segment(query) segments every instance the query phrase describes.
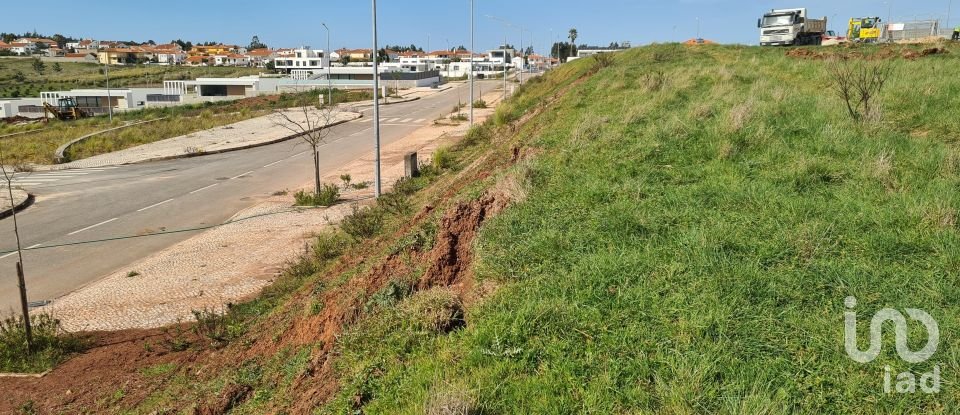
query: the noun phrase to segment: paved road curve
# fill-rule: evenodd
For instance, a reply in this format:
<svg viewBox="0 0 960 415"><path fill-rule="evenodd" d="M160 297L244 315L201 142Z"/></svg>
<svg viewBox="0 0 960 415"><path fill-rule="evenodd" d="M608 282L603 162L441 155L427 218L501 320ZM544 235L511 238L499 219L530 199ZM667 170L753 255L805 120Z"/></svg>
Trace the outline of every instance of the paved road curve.
<svg viewBox="0 0 960 415"><path fill-rule="evenodd" d="M57 298L144 257L191 237L195 233L182 233L74 246L43 249L46 246L218 224L277 191L303 185L312 179L312 162L308 146L299 139L248 150L202 157L106 168L36 173L21 180L21 186L38 197L36 203L18 216L24 246L36 248L25 252L24 258L30 302ZM452 110L459 100L467 101L469 86L460 86L417 101L381 107L382 144L389 144ZM334 127L321 153L324 175L334 171L336 167L373 152L372 122L362 119ZM15 273L16 255L0 254L0 317L20 308ZM0 220L0 252L15 249L12 219ZM478 87L488 91L497 84L491 81L478 83ZM373 110L366 110L363 115L370 117Z"/></svg>

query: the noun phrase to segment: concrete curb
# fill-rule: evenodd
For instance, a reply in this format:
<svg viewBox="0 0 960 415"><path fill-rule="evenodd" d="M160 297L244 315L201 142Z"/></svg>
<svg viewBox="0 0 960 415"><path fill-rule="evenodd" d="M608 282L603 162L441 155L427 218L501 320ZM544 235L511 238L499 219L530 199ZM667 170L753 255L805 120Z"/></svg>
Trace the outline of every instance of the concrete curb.
<svg viewBox="0 0 960 415"><path fill-rule="evenodd" d="M250 144L238 147L217 150L196 152L196 153L183 154L139 160L134 162L122 163L117 165L132 165L153 162L197 157L211 155L219 154L250 149L274 144L290 140L305 135L300 133L268 141ZM328 125L322 128L330 128L360 119L364 116L358 112L356 118L338 121Z"/></svg>
<svg viewBox="0 0 960 415"><path fill-rule="evenodd" d="M164 117L156 119L143 121L104 130L85 135L70 141L60 146L54 153L54 159L57 164L61 164L66 157L65 156L70 147L75 145L85 140L98 135L131 127L150 123L167 119L169 117Z"/></svg>
<svg viewBox="0 0 960 415"><path fill-rule="evenodd" d="M1 208L0 213L0 220L4 219L13 215L14 212L19 212L25 209L31 205L35 200L34 196L28 193L26 198L25 198L14 206L13 209L5 206Z"/></svg>

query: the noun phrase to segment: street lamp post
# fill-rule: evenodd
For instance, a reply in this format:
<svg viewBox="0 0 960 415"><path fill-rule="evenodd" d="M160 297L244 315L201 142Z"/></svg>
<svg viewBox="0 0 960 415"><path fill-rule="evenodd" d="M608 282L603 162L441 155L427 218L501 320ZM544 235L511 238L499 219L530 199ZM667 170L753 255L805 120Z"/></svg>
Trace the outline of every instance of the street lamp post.
<svg viewBox="0 0 960 415"><path fill-rule="evenodd" d="M107 93L108 102L107 104L108 108L109 120L112 124L113 118L113 108L111 92L110 85L109 68L110 64L109 59L110 54L107 52L107 62L105 66L105 70Z"/></svg>
<svg viewBox="0 0 960 415"><path fill-rule="evenodd" d="M378 198L382 195L381 180L380 145L380 127L379 88L379 73L378 68L379 66L377 24L377 4L376 0L372 0L373 39L373 79L374 89L373 93L374 107L373 121L374 125L375 147L375 197Z"/></svg>
<svg viewBox="0 0 960 415"><path fill-rule="evenodd" d="M471 29L470 54L470 126L473 127L474 123L474 119L475 85L475 76L474 72L475 66L474 58L475 40L475 24L474 11L475 9L474 0L470 0L470 25Z"/></svg>
<svg viewBox="0 0 960 415"><path fill-rule="evenodd" d="M321 25L326 29L327 33L327 48L325 53L327 60L327 68L328 90L328 105L333 105L332 96L332 83L331 76L332 71L331 66L332 62L330 52L331 54L330 47L331 44L330 39L330 30L328 26L324 23Z"/></svg>

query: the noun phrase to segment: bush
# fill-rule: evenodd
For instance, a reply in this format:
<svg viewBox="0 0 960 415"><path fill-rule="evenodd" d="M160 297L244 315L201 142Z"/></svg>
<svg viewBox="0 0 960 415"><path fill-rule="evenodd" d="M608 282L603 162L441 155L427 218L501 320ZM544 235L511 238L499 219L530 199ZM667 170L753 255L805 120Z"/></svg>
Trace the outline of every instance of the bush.
<svg viewBox="0 0 960 415"><path fill-rule="evenodd" d="M888 62L867 63L860 61L853 63L845 59L833 62L829 67L833 91L844 103L850 117L857 122L864 122L875 121L879 118L880 106L875 100L882 92L892 73L892 67Z"/></svg>
<svg viewBox="0 0 960 415"><path fill-rule="evenodd" d="M451 150L447 147L441 147L436 150L433 155L432 159L432 163L436 168L441 170L448 169L452 167L454 163L454 159Z"/></svg>
<svg viewBox="0 0 960 415"><path fill-rule="evenodd" d="M483 100L481 99L474 102L473 108L478 109L484 109L488 108L488 107L487 103Z"/></svg>
<svg viewBox="0 0 960 415"><path fill-rule="evenodd" d="M196 321L194 328L194 332L199 336L208 338L211 342L211 346L218 348L225 346L232 340L242 335L242 326L238 324L233 325L228 313L219 313L211 309L204 308L203 310L193 310L192 313Z"/></svg>
<svg viewBox="0 0 960 415"><path fill-rule="evenodd" d="M412 212L412 204L407 198L407 196L395 190L395 191L382 195L377 201L377 204L379 208L386 212L397 215L406 214Z"/></svg>
<svg viewBox="0 0 960 415"><path fill-rule="evenodd" d="M31 322L34 345L32 353L28 352L24 324L22 317L13 317L5 319L0 323L0 372L25 373L39 373L54 367L72 354L81 351L85 345L81 339L65 332L62 328L60 321L46 314L32 316Z"/></svg>
<svg viewBox="0 0 960 415"><path fill-rule="evenodd" d="M330 261L339 257L350 246L350 241L341 232L325 232L317 235L313 248L316 259L322 262Z"/></svg>
<svg viewBox="0 0 960 415"><path fill-rule="evenodd" d="M477 143L482 142L489 140L492 134L492 131L490 126L485 123L477 125L468 130L463 141L464 145L473 145Z"/></svg>
<svg viewBox="0 0 960 415"><path fill-rule="evenodd" d="M360 208L355 205L352 213L344 218L341 223L341 229L356 240L367 238L377 235L383 229L383 213L380 209L371 207Z"/></svg>
<svg viewBox="0 0 960 415"><path fill-rule="evenodd" d="M340 199L340 188L337 186L329 184L322 185L320 193L309 193L303 190L299 191L294 195L297 206L321 206L328 207L333 205Z"/></svg>

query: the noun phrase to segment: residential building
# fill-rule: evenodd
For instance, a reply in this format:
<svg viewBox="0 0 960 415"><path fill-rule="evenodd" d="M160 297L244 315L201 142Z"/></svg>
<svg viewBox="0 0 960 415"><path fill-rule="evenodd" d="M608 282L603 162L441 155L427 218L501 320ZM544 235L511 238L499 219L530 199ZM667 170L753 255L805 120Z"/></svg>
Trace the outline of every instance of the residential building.
<svg viewBox="0 0 960 415"><path fill-rule="evenodd" d="M5 42L1 41L0 42L0 50L10 50L11 46L11 45Z"/></svg>
<svg viewBox="0 0 960 415"><path fill-rule="evenodd" d="M249 61L250 66L257 67L266 67L268 63L274 61L277 57L276 51L270 49L264 48L262 49L257 49L248 51L246 55Z"/></svg>
<svg viewBox="0 0 960 415"><path fill-rule="evenodd" d="M58 47L58 44L53 40L45 38L31 38L21 38L17 39L14 43L24 43L41 44L48 48L54 47Z"/></svg>
<svg viewBox="0 0 960 415"><path fill-rule="evenodd" d="M119 48L103 49L98 51L98 62L102 64L117 65L121 65L134 64L149 61L150 57L144 49L138 47L134 48Z"/></svg>
<svg viewBox="0 0 960 415"><path fill-rule="evenodd" d="M234 53L222 55L215 55L212 57L214 66L242 66L240 67L250 66L249 60L247 56Z"/></svg>
<svg viewBox="0 0 960 415"><path fill-rule="evenodd" d="M588 46L577 49L577 58L583 58L602 53L610 53L617 52L629 49L629 46L623 47L602 47Z"/></svg>
<svg viewBox="0 0 960 415"><path fill-rule="evenodd" d="M31 55L37 51L37 46L35 43L21 42L15 42L10 45L9 50L14 53L20 55L26 56L27 55Z"/></svg>
<svg viewBox="0 0 960 415"><path fill-rule="evenodd" d="M189 52L189 56L204 56L227 55L232 53L241 54L246 53L246 49L233 45L225 45L222 44L218 45L207 45L209 46L195 45Z"/></svg>
<svg viewBox="0 0 960 415"><path fill-rule="evenodd" d="M344 56L345 57L349 57L351 61L358 62L366 62L371 61L372 53L372 49L344 49L346 48L335 51L342 60Z"/></svg>
<svg viewBox="0 0 960 415"><path fill-rule="evenodd" d="M330 61L324 50L311 50L309 46L305 46L294 50L289 53L284 52L283 56L278 56L274 62L275 69L283 73L290 73L295 70L316 71L320 71L330 66Z"/></svg>

